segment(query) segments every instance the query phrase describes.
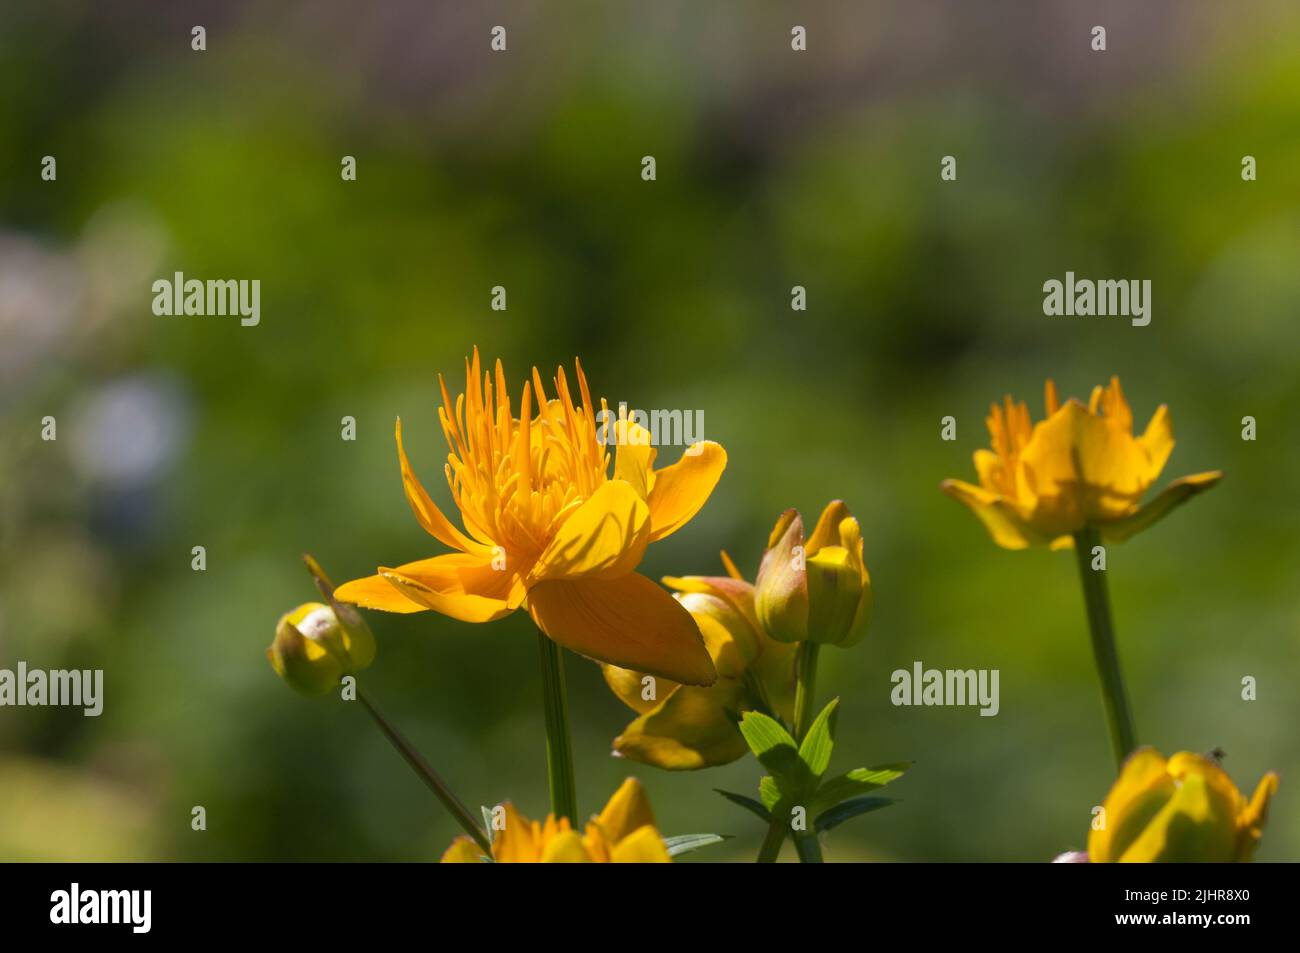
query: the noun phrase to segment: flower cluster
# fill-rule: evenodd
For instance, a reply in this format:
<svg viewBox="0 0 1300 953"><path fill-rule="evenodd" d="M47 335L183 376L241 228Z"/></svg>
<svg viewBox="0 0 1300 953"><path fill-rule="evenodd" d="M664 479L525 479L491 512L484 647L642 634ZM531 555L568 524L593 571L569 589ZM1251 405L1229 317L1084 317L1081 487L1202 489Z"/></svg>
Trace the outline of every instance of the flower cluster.
<svg viewBox="0 0 1300 953"><path fill-rule="evenodd" d="M724 551L722 575L669 575L662 586L638 571L649 546L684 527L710 499L728 462L725 450L712 440L695 443L672 465L660 467L648 432L622 416L612 458L596 422L610 419L606 401L594 402L581 364L575 366L576 391L560 367L547 388L535 367L514 401L500 360L486 371L476 350L465 363L466 388L453 399L442 377L439 422L449 450L443 473L461 525L446 517L410 466L397 421L396 446L402 489L420 527L450 551L376 571L334 589L313 561L308 562L327 603L304 603L281 619L267 654L276 672L304 694L324 694L372 663L375 641L355 607L405 614L432 610L466 623L486 623L524 609L539 630L551 814L533 821L508 802L475 818L416 750L360 693L356 694L382 731L465 831L446 851L443 862L659 862L724 839L711 833L662 837L641 782L629 777L597 815L579 823L561 649L597 662L610 689L635 715L611 743L615 755L664 770L693 770L725 765L752 754L767 772L752 795L718 792L762 820L768 829L758 860L773 861L788 839L802 861L820 861L822 832L894 803L878 792L910 767L900 762L830 774L840 699L814 705L820 647L850 648L863 640L873 619L874 593L861 526L841 499L826 505L809 534L797 509L779 515L750 582ZM1259 840L1278 777L1269 772L1248 801L1213 759L1183 752L1167 760L1150 748L1139 748L1119 662L1103 575L1087 559L1095 545L1127 539L1221 479L1217 471L1182 477L1144 503L1174 447L1170 414L1162 405L1139 437L1117 378L1083 401L1059 399L1052 381L1046 384L1046 418L1034 424L1025 405L1008 398L987 418L992 447L974 453L979 483L945 480L942 489L971 509L1001 548L1074 548L1078 553L1089 628L1120 773L1080 858L1093 861L1249 860Z"/></svg>

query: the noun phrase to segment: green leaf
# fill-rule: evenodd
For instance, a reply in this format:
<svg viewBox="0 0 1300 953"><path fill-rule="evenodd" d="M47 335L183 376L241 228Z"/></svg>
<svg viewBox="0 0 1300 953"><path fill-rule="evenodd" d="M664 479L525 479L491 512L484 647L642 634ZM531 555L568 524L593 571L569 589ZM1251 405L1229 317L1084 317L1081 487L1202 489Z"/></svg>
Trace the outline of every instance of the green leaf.
<svg viewBox="0 0 1300 953"><path fill-rule="evenodd" d="M755 711L748 711L743 714L739 726L741 732L750 749L762 764L775 774L788 772L793 762L797 761L797 750L795 741L782 725L771 717Z"/></svg>
<svg viewBox="0 0 1300 953"><path fill-rule="evenodd" d="M812 815L817 816L842 802L867 794L880 788L902 775L911 763L897 763L870 768L858 768L824 782L813 797L809 809Z"/></svg>
<svg viewBox="0 0 1300 953"><path fill-rule="evenodd" d="M804 796L815 787L815 781L801 759L794 739L775 719L754 711L747 711L738 726L748 745L763 766L771 773L783 794L796 799Z"/></svg>
<svg viewBox="0 0 1300 953"><path fill-rule="evenodd" d="M824 708L811 725L799 749L799 757L815 780L819 780L828 768L832 754L839 699L835 698Z"/></svg>
<svg viewBox="0 0 1300 953"><path fill-rule="evenodd" d="M895 799L877 796L863 796L842 802L816 817L814 824L815 832L822 833L854 817L880 809L896 802Z"/></svg>
<svg viewBox="0 0 1300 953"><path fill-rule="evenodd" d="M760 781L759 785L760 799L767 810L773 812L782 799L782 792L777 781L772 776L764 776Z"/></svg>
<svg viewBox="0 0 1300 953"><path fill-rule="evenodd" d="M754 756L775 778L783 793L795 798L803 797L816 783L806 766L800 759L800 752L789 732L775 719L756 711L746 711L740 722L740 731Z"/></svg>
<svg viewBox="0 0 1300 953"><path fill-rule="evenodd" d="M718 793L730 801L758 816L765 823L770 823L772 817L764 805L753 799L743 795L719 789L713 789Z"/></svg>
<svg viewBox="0 0 1300 953"><path fill-rule="evenodd" d="M729 835L722 835L705 833L679 835L663 838L669 854L674 857L706 847L729 839Z"/></svg>

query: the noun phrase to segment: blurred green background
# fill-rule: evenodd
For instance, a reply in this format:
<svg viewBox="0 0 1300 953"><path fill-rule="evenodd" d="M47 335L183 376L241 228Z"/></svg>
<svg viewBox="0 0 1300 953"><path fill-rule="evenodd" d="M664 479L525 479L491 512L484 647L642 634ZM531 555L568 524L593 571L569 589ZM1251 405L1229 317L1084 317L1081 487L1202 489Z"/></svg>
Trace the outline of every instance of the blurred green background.
<svg viewBox="0 0 1300 953"><path fill-rule="evenodd" d="M1300 859L1300 644L1297 402L1300 305L1300 11L1287 2L1010 3L773 3L331 3L5 4L0 15L0 666L104 668L104 715L54 708L0 709L0 859L436 859L457 831L357 707L294 695L263 659L278 614L315 595L298 553L312 551L338 580L438 552L402 499L391 429L400 413L415 467L445 506L435 375L460 388L462 359L474 345L503 360L512 383L580 355L596 393L643 408L698 408L731 462L709 504L687 528L648 551L646 574L716 573L724 546L751 575L777 513L844 497L863 524L878 613L863 646L822 652L821 694L843 696L835 766L915 760L889 792L904 802L828 834L827 859L1042 861L1085 842L1090 815L1114 776L1071 555L1003 552L938 483L972 476L989 402L1011 391L1039 413L1045 376L1076 396L1119 373L1140 425L1168 402L1179 442L1161 480L1221 467L1223 484L1109 555L1113 606L1141 738L1165 750L1224 748L1228 772L1248 791L1268 768L1283 776L1259 860ZM533 817L547 810L535 639L525 616L476 627L428 614L370 617L381 647L365 686L471 805L511 798ZM755 792L756 763L674 775L609 758L609 742L630 719L589 662L569 657L581 809L595 811L629 772L646 782L665 834L712 830L737 836L694 859L753 859L762 830L709 789ZM1153 280L1153 323L1043 317L1041 283L1064 274ZM889 673L918 659L933 668L999 668L1002 712L891 706ZM154 316L150 283L179 270L194 278L260 278L262 324L244 329L235 318ZM790 51L792 24L808 27L809 52ZM1108 26L1108 51L1089 50L1092 24ZM958 158L958 181L939 182L941 156ZM489 51L494 24L507 26L508 52ZM340 181L341 156L357 157L358 181ZM508 311L489 309L491 286L508 288ZM808 311L790 311L794 284L807 286ZM207 52L190 50L192 25L207 27ZM1244 154L1258 158L1259 181L1241 181ZM958 440L940 441L942 416L957 417ZM1242 416L1258 418L1258 441L1242 442ZM193 545L207 547L207 572L190 570ZM40 441L43 416L58 419L58 441ZM207 808L207 831L190 830L191 806ZM657 157L658 181L640 179L644 154ZM45 154L58 158L57 181L39 179ZM1244 675L1258 679L1258 701L1240 700ZM342 416L358 420L358 440L340 440Z"/></svg>

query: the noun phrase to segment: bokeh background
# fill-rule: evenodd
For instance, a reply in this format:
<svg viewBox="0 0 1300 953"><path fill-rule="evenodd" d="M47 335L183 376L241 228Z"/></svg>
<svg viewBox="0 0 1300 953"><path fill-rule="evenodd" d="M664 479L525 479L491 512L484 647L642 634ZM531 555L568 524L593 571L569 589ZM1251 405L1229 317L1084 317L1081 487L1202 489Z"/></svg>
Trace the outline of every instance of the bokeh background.
<svg viewBox="0 0 1300 953"><path fill-rule="evenodd" d="M904 801L827 836L828 859L1043 861L1083 841L1113 774L1072 557L996 550L972 516L938 490L944 477L971 477L989 403L1008 391L1040 405L1045 376L1077 396L1119 373L1140 424L1167 401L1179 439L1165 478L1221 467L1224 483L1110 555L1112 599L1141 738L1166 750L1220 748L1241 787L1276 768L1283 778L1259 860L1300 859L1297 354L1300 337L1300 12L1291 2L997 3L602 3L49 3L0 6L0 666L104 668L106 710L0 709L0 859L436 859L456 830L357 707L296 696L263 659L278 614L315 595L298 553L312 551L337 579L438 551L413 520L399 485L391 423L402 415L414 464L444 505L435 375L453 380L473 344L503 359L512 381L580 355L597 393L641 407L703 409L705 434L727 446L731 464L707 508L684 530L648 551L649 575L715 572L724 546L750 574L778 512L844 497L862 521L879 607L868 641L851 651L825 650L819 689L843 697L836 766L915 760L890 792ZM363 684L472 805L511 797L529 814L547 809L535 638L525 617L477 627L425 615L371 618L381 651ZM646 782L665 833L716 831L737 836L695 859L753 859L762 830L710 790L756 791L756 763L676 776L609 758L609 743L630 717L584 659L568 664L582 809L594 811L629 772ZM1064 273L1154 281L1153 323L1043 317L1041 284ZM933 668L999 668L1002 712L891 706L889 673L918 659ZM262 280L262 321L152 315L150 283L174 273ZM958 157L958 182L939 182L941 156ZM789 50L793 24L807 26L810 51ZM1108 51L1089 50L1091 25L1108 27ZM494 24L507 26L508 52L489 51ZM808 288L808 311L790 311L792 285ZM357 157L358 181L340 181L341 156ZM491 286L508 288L508 311L489 309ZM1259 181L1241 181L1244 154L1258 157ZM207 27L207 52L190 50L192 25ZM45 154L58 157L57 182L38 177ZM1258 418L1258 441L1242 442L1242 416ZM644 154L657 157L658 181L640 180ZM57 417L58 441L39 439L44 415ZM356 442L339 439L344 414L359 421ZM939 440L944 415L957 417L958 440ZM1244 675L1258 679L1258 701L1240 700ZM191 570L192 546L207 547L207 572ZM191 831L192 806L207 808L207 831Z"/></svg>

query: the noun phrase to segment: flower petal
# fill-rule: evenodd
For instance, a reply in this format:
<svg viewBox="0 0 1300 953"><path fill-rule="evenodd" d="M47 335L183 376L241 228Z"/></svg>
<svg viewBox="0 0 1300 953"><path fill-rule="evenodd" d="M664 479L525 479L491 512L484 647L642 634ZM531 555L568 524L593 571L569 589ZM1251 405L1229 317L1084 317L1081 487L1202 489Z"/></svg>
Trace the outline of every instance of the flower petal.
<svg viewBox="0 0 1300 953"><path fill-rule="evenodd" d="M337 588L334 593L336 599L340 602L353 604L363 608L400 613L410 613L426 611L430 608L427 604L414 601L405 595L384 576L377 574L372 576L359 578L345 583Z"/></svg>
<svg viewBox="0 0 1300 953"><path fill-rule="evenodd" d="M655 471L648 499L651 515L651 541L656 541L670 535L694 517L710 496L726 466L727 456L722 446L712 441L700 441L686 448L681 458L671 466Z"/></svg>
<svg viewBox="0 0 1300 953"><path fill-rule="evenodd" d="M1103 802L1106 823L1102 828L1090 830L1087 853L1092 863L1117 862L1171 797L1175 786L1168 772L1166 760L1153 747L1140 747L1125 760L1119 777Z"/></svg>
<svg viewBox="0 0 1300 953"><path fill-rule="evenodd" d="M741 682L731 679L720 679L713 686L706 688L683 686L674 691L655 708L632 721L614 741L614 750L623 757L668 770L690 770L730 763L744 756L749 750L730 713L739 713L750 706Z"/></svg>
<svg viewBox="0 0 1300 953"><path fill-rule="evenodd" d="M1197 771L1182 776L1168 801L1121 856L1119 861L1128 863L1173 862L1230 862L1236 859L1237 837L1234 813L1236 792L1229 781L1229 796L1215 783L1211 775Z"/></svg>
<svg viewBox="0 0 1300 953"><path fill-rule="evenodd" d="M618 788L596 819L605 837L612 843L617 843L645 825L655 827L655 818L649 800L641 783L635 778L629 777Z"/></svg>
<svg viewBox="0 0 1300 953"><path fill-rule="evenodd" d="M1148 469L1148 485L1155 482L1172 452L1175 442L1173 435L1171 418L1167 405L1162 404L1153 415L1144 433L1137 440L1147 457Z"/></svg>
<svg viewBox="0 0 1300 953"><path fill-rule="evenodd" d="M751 654L761 653L763 644L769 641L766 637L758 620L754 598L754 587L743 579L730 577L676 577L664 576L661 582L685 595L700 594L714 597L722 601L748 624L750 631L758 641L757 653L747 650ZM742 644L749 641L743 633L740 637Z"/></svg>
<svg viewBox="0 0 1300 953"><path fill-rule="evenodd" d="M706 648L720 677L740 678L762 649L754 622L739 610L727 599L716 595L700 593L684 593L674 596L692 615L700 629Z"/></svg>
<svg viewBox="0 0 1300 953"><path fill-rule="evenodd" d="M495 570L491 562L469 554L452 553L410 563L393 568L381 567L379 574L409 600L459 620L474 623L491 621L504 617L521 605L527 593L522 580L517 573Z"/></svg>
<svg viewBox="0 0 1300 953"><path fill-rule="evenodd" d="M616 434L616 446L614 470L614 478L629 483L643 500L648 498L655 482L653 466L658 450L652 445L650 432L629 419L623 418L613 424Z"/></svg>
<svg viewBox="0 0 1300 953"><path fill-rule="evenodd" d="M640 562L651 536L650 508L629 483L621 480L610 480L603 484L569 516L556 533L531 570L532 580L555 580L591 577L602 579L616 578L632 572Z"/></svg>
<svg viewBox="0 0 1300 953"><path fill-rule="evenodd" d="M769 539L769 548L764 552L754 585L754 604L760 628L780 642L797 642L808 637L809 598L806 567L807 552L801 515L795 510L785 510L779 518Z"/></svg>
<svg viewBox="0 0 1300 953"><path fill-rule="evenodd" d="M1276 772L1270 772L1261 779L1247 807L1238 815L1238 860L1245 862L1251 860L1262 834L1262 830L1267 820L1269 804L1278 787L1279 780Z"/></svg>
<svg viewBox="0 0 1300 953"><path fill-rule="evenodd" d="M1066 402L1057 413L1035 426L1031 439L1020 455L1017 476L1018 498L1033 501L1032 521L1041 533L1054 536L1078 530L1088 522L1103 522L1121 517L1131 512L1158 474L1146 449L1121 422L1131 421L1121 394L1116 389L1104 389L1100 401L1114 416L1098 416L1074 399Z"/></svg>
<svg viewBox="0 0 1300 953"><path fill-rule="evenodd" d="M861 569L845 547L834 545L824 547L806 560L806 571L809 605L807 627L808 637L814 641L837 644L845 640L851 632L857 637L861 634L853 629L865 593L869 598L870 594L864 589ZM864 616L862 626L864 630L869 616Z"/></svg>
<svg viewBox="0 0 1300 953"><path fill-rule="evenodd" d="M647 826L641 828L615 846L611 853L611 863L671 863L672 859L662 838L654 827Z"/></svg>
<svg viewBox="0 0 1300 953"><path fill-rule="evenodd" d="M456 837L441 858L440 863L483 863L483 852L468 835L461 835Z"/></svg>
<svg viewBox="0 0 1300 953"><path fill-rule="evenodd" d="M859 643L863 638L872 618L874 610L874 591L869 573L863 560L863 542L859 523L855 518L849 517L840 524L839 530L842 544L849 554L859 574L862 588L862 597L859 601L854 617L847 635L839 643L841 647L850 647Z"/></svg>
<svg viewBox="0 0 1300 953"><path fill-rule="evenodd" d="M403 488L409 503L421 527L450 548L482 555L490 552L491 548L485 544L471 539L451 523L436 505L413 472L403 446L401 432L401 421L398 417L395 430Z"/></svg>
<svg viewBox="0 0 1300 953"><path fill-rule="evenodd" d="M551 838L546 845L540 858L542 863L589 863L591 859L583 843L582 837L575 830L566 830Z"/></svg>
<svg viewBox="0 0 1300 953"><path fill-rule="evenodd" d="M609 688L624 704L640 715L657 707L664 698L678 687L677 683L667 678L644 675L643 673L607 664L602 664L602 673ZM646 698L647 688L652 697Z"/></svg>
<svg viewBox="0 0 1300 953"><path fill-rule="evenodd" d="M595 660L688 684L710 685L717 677L695 620L673 597L643 575L631 573L617 579L545 580L530 587L527 604L532 617L544 633L563 646Z"/></svg>
<svg viewBox="0 0 1300 953"><path fill-rule="evenodd" d="M505 814L502 830L496 832L493 841L493 852L495 861L505 863L528 863L537 862L540 858L540 832L537 826L518 811L511 802L507 801L502 806Z"/></svg>
<svg viewBox="0 0 1300 953"><path fill-rule="evenodd" d="M742 579L729 577L689 576L664 576L661 581L669 587L684 593L700 593L714 595L728 600L739 610L752 616L753 602L753 586Z"/></svg>
<svg viewBox="0 0 1300 953"><path fill-rule="evenodd" d="M1107 541L1123 541L1154 524L1192 497L1216 485L1223 476L1221 470L1180 477L1168 485L1154 498L1126 517L1101 524L1101 534Z"/></svg>
<svg viewBox="0 0 1300 953"><path fill-rule="evenodd" d="M996 494L963 481L950 479L942 482L941 487L945 493L967 506L984 524L996 544L1008 549L1017 550L1049 541L1020 517L1013 507Z"/></svg>
<svg viewBox="0 0 1300 953"><path fill-rule="evenodd" d="M852 517L847 506L842 500L833 500L824 508L812 533L808 538L805 548L806 555L811 556L824 547L830 545L839 545L841 541L839 528L842 521Z"/></svg>

